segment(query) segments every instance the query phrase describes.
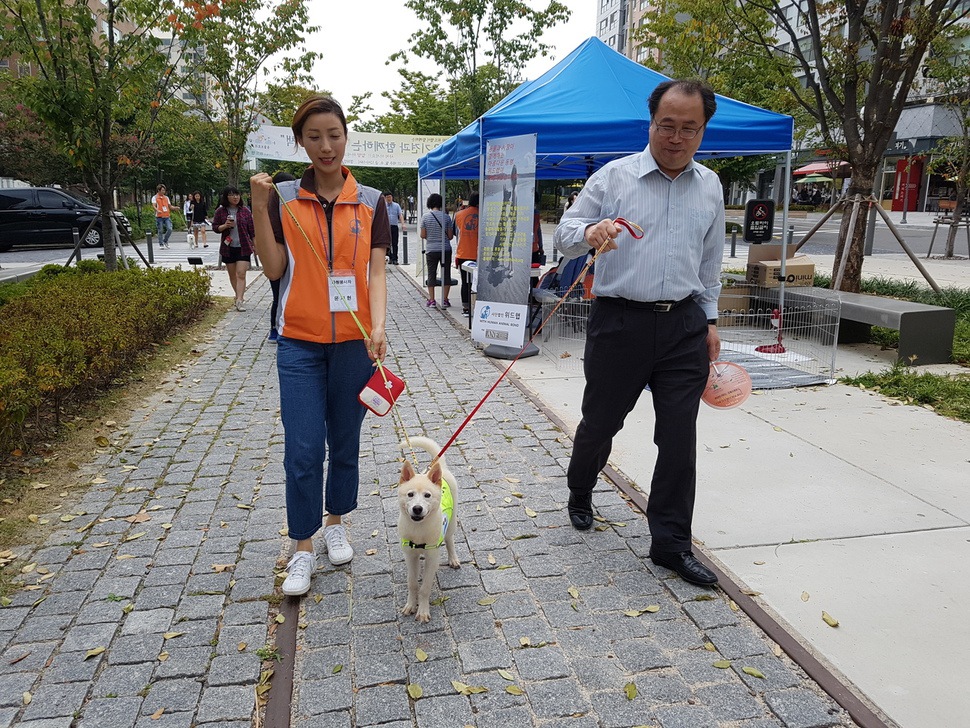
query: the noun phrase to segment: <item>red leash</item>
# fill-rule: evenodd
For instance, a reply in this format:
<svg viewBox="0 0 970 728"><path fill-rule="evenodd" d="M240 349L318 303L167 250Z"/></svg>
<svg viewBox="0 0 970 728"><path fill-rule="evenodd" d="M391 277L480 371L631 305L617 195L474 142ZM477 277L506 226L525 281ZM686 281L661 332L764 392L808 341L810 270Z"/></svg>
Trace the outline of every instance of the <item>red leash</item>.
<svg viewBox="0 0 970 728"><path fill-rule="evenodd" d="M555 306L540 324L500 376L462 422L451 437L441 449L432 462L437 461L455 441L458 436L505 377L524 352L548 321L563 304L566 300L569 294L583 278L596 259L613 239L609 238L598 248L593 256L586 264ZM634 239L641 239L644 234L643 228L621 217L614 220L614 224L625 228Z"/></svg>

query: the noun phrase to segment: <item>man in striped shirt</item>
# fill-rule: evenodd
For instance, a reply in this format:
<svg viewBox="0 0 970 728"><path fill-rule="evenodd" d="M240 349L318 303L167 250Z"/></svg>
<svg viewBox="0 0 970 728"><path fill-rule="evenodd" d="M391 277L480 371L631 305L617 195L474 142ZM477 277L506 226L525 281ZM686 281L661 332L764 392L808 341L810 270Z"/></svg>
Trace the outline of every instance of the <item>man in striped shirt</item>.
<svg viewBox="0 0 970 728"><path fill-rule="evenodd" d="M676 571L685 581L712 586L718 578L691 553L691 531L696 479L696 420L711 361L716 360L721 346L716 327L725 224L722 187L716 174L692 160L702 141L705 127L717 108L713 91L699 81L668 81L657 86L648 100L651 121L648 148L642 152L610 163L592 175L573 206L565 213L555 233L555 244L568 259L602 247L591 292L596 296L588 322L584 364L586 385L567 478L569 492L568 510L572 526L583 531L593 526L592 493L599 473L608 461L613 439L647 385L654 404L657 457L650 490L647 515L652 537L650 555L654 562ZM643 227L645 235L638 241L613 222L620 216Z"/></svg>

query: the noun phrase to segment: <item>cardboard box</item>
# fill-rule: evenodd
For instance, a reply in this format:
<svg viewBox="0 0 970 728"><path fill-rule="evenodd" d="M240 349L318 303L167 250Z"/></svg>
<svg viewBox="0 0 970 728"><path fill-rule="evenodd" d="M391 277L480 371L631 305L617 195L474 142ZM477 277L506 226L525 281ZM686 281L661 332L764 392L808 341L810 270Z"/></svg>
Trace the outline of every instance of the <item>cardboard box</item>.
<svg viewBox="0 0 970 728"><path fill-rule="evenodd" d="M735 285L730 287L722 287L718 300L718 327L745 325L745 315L750 312L752 287L747 285Z"/></svg>
<svg viewBox="0 0 970 728"><path fill-rule="evenodd" d="M747 267L746 282L765 287L779 287L778 277L781 269L781 245L756 244L749 246ZM786 286L814 286L814 277L815 263L806 255L796 255L785 260Z"/></svg>

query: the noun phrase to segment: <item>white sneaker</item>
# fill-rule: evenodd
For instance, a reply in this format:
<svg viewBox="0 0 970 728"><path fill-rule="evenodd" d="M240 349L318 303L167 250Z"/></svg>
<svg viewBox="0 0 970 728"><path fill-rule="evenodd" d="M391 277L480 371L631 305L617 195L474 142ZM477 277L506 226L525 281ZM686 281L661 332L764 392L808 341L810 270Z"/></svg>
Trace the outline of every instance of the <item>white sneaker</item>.
<svg viewBox="0 0 970 728"><path fill-rule="evenodd" d="M299 596L305 594L309 591L311 577L316 568L316 558L314 553L306 551L296 551L287 564L287 576L281 587L283 594L290 596Z"/></svg>
<svg viewBox="0 0 970 728"><path fill-rule="evenodd" d="M342 524L337 524L328 526L324 529L324 539L329 559L333 565L341 565L350 562L354 555L353 550L347 539L345 529Z"/></svg>

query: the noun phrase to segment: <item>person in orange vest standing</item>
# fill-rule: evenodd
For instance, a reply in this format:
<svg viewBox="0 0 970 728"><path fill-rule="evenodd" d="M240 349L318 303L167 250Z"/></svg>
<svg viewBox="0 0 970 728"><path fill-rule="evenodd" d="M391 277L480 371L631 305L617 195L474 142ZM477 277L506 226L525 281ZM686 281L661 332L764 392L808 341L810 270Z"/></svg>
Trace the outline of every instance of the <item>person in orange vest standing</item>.
<svg viewBox="0 0 970 728"><path fill-rule="evenodd" d="M169 248L169 239L172 233L171 210L171 204L169 199L166 194L167 190L165 185L159 184L157 187L156 194L153 198L153 203L156 219L156 228L160 249Z"/></svg>
<svg viewBox="0 0 970 728"><path fill-rule="evenodd" d="M313 95L297 109L291 125L296 142L304 148L312 164L300 179L274 185L269 175L260 173L250 178L257 250L266 278L280 280L277 359L281 415L285 437L284 461L288 536L296 542L281 589L286 596L306 594L317 563L312 538L322 528L328 558L334 566L349 562L354 556L342 518L358 507L360 432L366 410L357 397L372 374L372 362L386 356L386 257L391 237L386 203L379 190L359 184L343 162L348 139L346 118L340 105L330 97Z"/></svg>
<svg viewBox="0 0 970 728"><path fill-rule="evenodd" d="M474 192L470 194L468 206L457 213L455 217L455 224L458 234L458 243L455 263L460 275L461 284L460 293L463 315L468 315L470 311L470 298L472 273L462 269L462 264L471 261L477 261L478 256L479 232L479 192Z"/></svg>

